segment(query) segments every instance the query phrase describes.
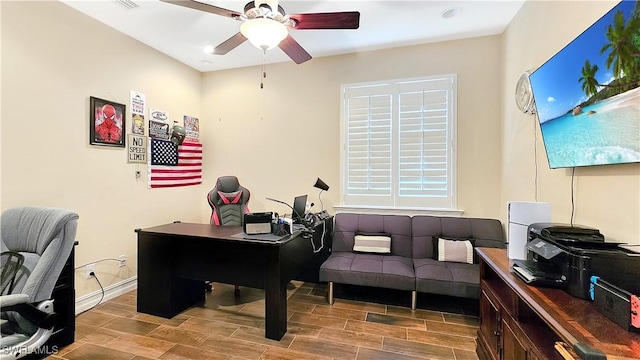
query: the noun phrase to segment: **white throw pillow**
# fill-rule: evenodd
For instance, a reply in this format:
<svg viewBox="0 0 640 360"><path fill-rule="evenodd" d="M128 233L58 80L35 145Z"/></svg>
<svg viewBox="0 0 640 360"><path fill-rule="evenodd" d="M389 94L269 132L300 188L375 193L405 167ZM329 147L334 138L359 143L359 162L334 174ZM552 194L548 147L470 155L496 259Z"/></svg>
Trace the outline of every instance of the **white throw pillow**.
<svg viewBox="0 0 640 360"><path fill-rule="evenodd" d="M470 240L462 240L458 241L439 238L438 241L438 261L457 262L473 264L473 246Z"/></svg>
<svg viewBox="0 0 640 360"><path fill-rule="evenodd" d="M390 254L391 240L391 236L365 235L356 235L353 248L353 251L358 252L372 253L385 254Z"/></svg>

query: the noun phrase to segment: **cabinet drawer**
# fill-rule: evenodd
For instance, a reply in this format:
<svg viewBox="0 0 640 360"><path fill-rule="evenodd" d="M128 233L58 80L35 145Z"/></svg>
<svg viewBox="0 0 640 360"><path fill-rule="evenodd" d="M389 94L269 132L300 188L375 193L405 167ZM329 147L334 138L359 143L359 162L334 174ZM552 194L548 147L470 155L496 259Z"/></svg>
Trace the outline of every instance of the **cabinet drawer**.
<svg viewBox="0 0 640 360"><path fill-rule="evenodd" d="M518 307L519 297L505 283L493 278L489 279L481 279L481 288L488 293L491 293L502 308L512 317L517 318L518 316Z"/></svg>

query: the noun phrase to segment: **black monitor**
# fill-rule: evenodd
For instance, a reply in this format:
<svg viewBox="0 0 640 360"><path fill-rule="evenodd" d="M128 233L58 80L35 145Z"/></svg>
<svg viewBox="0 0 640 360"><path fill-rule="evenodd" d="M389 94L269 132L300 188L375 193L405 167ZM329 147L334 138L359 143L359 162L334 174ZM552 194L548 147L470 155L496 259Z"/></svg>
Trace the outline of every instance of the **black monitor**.
<svg viewBox="0 0 640 360"><path fill-rule="evenodd" d="M306 204L307 200L307 195L301 195L301 196L294 197L292 218L294 223L301 223L305 215Z"/></svg>

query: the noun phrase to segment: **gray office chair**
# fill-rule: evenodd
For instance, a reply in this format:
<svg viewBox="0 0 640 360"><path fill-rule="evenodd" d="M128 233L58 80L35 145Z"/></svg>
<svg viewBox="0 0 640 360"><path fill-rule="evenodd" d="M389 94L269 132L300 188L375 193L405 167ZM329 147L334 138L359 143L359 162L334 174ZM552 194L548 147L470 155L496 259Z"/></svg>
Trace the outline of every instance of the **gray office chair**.
<svg viewBox="0 0 640 360"><path fill-rule="evenodd" d="M55 327L55 316L52 297L53 288L74 246L77 227L78 214L63 209L40 207L16 207L4 211L0 217L0 233L2 260L0 304L0 327L1 331L0 346L0 360L21 358L32 353L49 339Z"/></svg>

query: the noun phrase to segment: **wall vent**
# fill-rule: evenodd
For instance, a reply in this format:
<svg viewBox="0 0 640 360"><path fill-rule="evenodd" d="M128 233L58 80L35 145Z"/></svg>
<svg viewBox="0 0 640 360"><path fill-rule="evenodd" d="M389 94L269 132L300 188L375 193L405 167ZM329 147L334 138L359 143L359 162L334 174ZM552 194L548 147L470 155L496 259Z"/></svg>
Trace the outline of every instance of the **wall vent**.
<svg viewBox="0 0 640 360"><path fill-rule="evenodd" d="M133 1L131 0L114 0L115 2L119 4L125 8L129 10L140 7L140 6Z"/></svg>

